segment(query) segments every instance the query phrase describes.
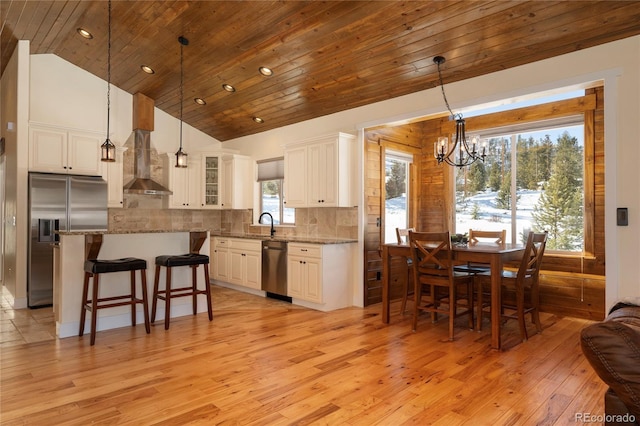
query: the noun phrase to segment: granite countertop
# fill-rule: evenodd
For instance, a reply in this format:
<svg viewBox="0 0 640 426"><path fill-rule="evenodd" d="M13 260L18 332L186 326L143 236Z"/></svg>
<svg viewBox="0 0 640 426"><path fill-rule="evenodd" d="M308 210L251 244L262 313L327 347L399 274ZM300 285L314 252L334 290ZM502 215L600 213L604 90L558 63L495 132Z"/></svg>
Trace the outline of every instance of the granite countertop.
<svg viewBox="0 0 640 426"><path fill-rule="evenodd" d="M100 234L107 235L130 234L139 234L162 233L177 233L200 232L206 232L209 230L201 229L193 229L191 230L180 231L174 230L121 230L117 231L97 230L68 231L57 231L56 233L60 235L77 235Z"/></svg>
<svg viewBox="0 0 640 426"><path fill-rule="evenodd" d="M264 240L305 243L314 244L339 244L354 243L358 241L354 239L346 239L327 237L294 236L278 236L277 234L273 237L269 237L268 235L256 234L228 233L226 232L212 232L211 237L216 237L238 238L243 239Z"/></svg>
<svg viewBox="0 0 640 426"><path fill-rule="evenodd" d="M357 239L347 239L331 237L292 236L282 236L276 235L272 238L267 235L257 234L229 233L227 232L210 232L211 237L217 236L222 237L258 240L266 240L292 242L315 244L337 244L356 243ZM58 231L58 235L86 235L91 234L114 235L139 234L170 233L206 232L208 230L196 229L185 231L163 230L132 230L108 231L104 230L64 231Z"/></svg>

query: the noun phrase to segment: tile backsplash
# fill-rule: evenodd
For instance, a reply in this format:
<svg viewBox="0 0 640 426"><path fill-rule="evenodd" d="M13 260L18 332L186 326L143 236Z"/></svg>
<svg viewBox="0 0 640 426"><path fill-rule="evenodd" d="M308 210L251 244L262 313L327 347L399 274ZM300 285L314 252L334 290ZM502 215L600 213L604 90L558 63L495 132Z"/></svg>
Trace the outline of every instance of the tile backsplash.
<svg viewBox="0 0 640 426"><path fill-rule="evenodd" d="M269 235L270 226L253 224L253 210L186 210L161 208L162 201L160 196L138 196L126 195L125 208L109 208L108 227L110 232L129 231L151 231L166 230L180 232L196 229L207 229L213 233L254 234ZM304 237L357 239L357 208L322 208L296 209L296 225L275 225L276 235L286 237L291 236Z"/></svg>

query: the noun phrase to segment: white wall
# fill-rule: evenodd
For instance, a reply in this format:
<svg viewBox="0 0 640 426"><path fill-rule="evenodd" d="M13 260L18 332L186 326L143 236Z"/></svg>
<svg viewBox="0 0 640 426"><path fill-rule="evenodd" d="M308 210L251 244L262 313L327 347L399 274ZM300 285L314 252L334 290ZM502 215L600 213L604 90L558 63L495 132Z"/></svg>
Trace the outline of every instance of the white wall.
<svg viewBox="0 0 640 426"><path fill-rule="evenodd" d="M637 171L640 156L640 35L615 42L480 77L446 85L447 96L454 111L482 104L490 104L502 100L598 80L605 81L605 168L606 188L605 225L606 245L607 307L619 299L640 298L640 189L640 175ZM443 111L444 107L439 86L432 89L253 135L226 142L223 145L259 159L283 155L282 145L294 141L337 131L354 132L366 127L405 120ZM627 207L629 211L629 227L619 227L615 223L616 207ZM362 269L362 249L355 268ZM362 236L364 213L360 213L360 228Z"/></svg>
<svg viewBox="0 0 640 426"><path fill-rule="evenodd" d="M31 55L31 74L30 121L89 131L106 132L107 104L107 85L105 81L52 54ZM111 85L110 133L112 142L117 146L123 146L132 131L132 95ZM154 130L151 134L151 145L160 153L177 151L179 143L179 120L155 107L154 112ZM186 152L220 148L220 142L183 122L183 146Z"/></svg>

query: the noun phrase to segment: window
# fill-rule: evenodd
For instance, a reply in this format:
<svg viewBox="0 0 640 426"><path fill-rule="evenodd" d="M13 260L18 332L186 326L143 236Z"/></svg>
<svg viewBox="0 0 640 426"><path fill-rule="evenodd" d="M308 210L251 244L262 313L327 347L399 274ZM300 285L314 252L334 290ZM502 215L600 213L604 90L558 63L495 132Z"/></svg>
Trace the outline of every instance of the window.
<svg viewBox="0 0 640 426"><path fill-rule="evenodd" d="M260 184L260 212L267 212L271 214L273 218L274 224L295 224L295 208L286 208L283 203L284 161L282 158L275 159L262 161L258 163L258 180Z"/></svg>
<svg viewBox="0 0 640 426"><path fill-rule="evenodd" d="M484 163L479 161L468 167L456 170L456 232L465 233L470 229L507 230L507 241L524 242L529 230L549 232L547 250L581 252L585 250L584 234L585 224L584 201L584 115L570 117L516 125L500 129L488 129L483 131L487 144L487 156Z"/></svg>
<svg viewBox="0 0 640 426"><path fill-rule="evenodd" d="M409 185L409 166L412 161L412 155L404 153L390 151L386 151L385 158L385 235L384 242L389 243L397 241L395 228L407 228L409 223L409 207L408 203Z"/></svg>

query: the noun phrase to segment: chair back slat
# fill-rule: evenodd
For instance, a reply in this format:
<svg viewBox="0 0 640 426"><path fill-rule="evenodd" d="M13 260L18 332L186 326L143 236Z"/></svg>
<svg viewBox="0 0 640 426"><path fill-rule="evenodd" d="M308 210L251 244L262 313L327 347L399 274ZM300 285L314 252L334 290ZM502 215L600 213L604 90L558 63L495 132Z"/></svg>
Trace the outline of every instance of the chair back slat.
<svg viewBox="0 0 640 426"><path fill-rule="evenodd" d="M431 275L437 277L448 277L452 276L452 259L450 243L450 236L448 232L416 232L410 231L409 236L414 265L416 265L419 275Z"/></svg>
<svg viewBox="0 0 640 426"><path fill-rule="evenodd" d="M521 281L530 277L537 279L539 272L546 245L547 237L548 236L547 232L540 233L530 232L528 236L524 254L519 267L517 275L517 280Z"/></svg>
<svg viewBox="0 0 640 426"><path fill-rule="evenodd" d="M396 230L397 240L398 244L404 244L409 242L409 231L415 232L415 228L396 228Z"/></svg>
<svg viewBox="0 0 640 426"><path fill-rule="evenodd" d="M496 231L489 231L477 230L469 229L469 242L476 243L480 241L480 239L490 239L497 244L501 244L506 242L506 230Z"/></svg>

